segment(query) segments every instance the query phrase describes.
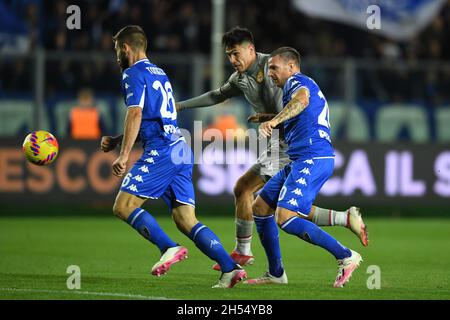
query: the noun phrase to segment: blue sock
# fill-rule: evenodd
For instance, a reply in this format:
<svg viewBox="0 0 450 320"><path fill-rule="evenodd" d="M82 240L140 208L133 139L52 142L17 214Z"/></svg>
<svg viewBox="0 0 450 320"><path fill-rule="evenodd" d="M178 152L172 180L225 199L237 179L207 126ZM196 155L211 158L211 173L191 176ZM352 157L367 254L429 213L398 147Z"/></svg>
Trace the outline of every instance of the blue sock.
<svg viewBox="0 0 450 320"><path fill-rule="evenodd" d="M163 253L169 248L174 247L179 245L171 240L167 235L161 228L151 214L141 208L136 208L127 219L127 222L135 229L145 238L154 244L160 249L161 253Z"/></svg>
<svg viewBox="0 0 450 320"><path fill-rule="evenodd" d="M284 270L282 262L281 253L279 242L279 238L278 227L276 223L273 215L266 217L253 216L256 224L257 231L259 235L260 240L265 250L268 259L269 269L270 274L276 277L279 277L283 274Z"/></svg>
<svg viewBox="0 0 450 320"><path fill-rule="evenodd" d="M347 248L343 246L335 239L330 235L313 223L307 220L297 217L293 217L284 222L281 227L284 231L290 234L295 235L302 239L315 245L317 245L325 249L335 256L337 259L341 259L346 258L351 256L351 251Z"/></svg>
<svg viewBox="0 0 450 320"><path fill-rule="evenodd" d="M220 242L219 238L215 235L213 231L201 223L199 222L193 227L188 236L202 252L206 255L211 259L215 261L220 265L222 272L229 272L233 270L236 266L236 264L230 256L225 250Z"/></svg>

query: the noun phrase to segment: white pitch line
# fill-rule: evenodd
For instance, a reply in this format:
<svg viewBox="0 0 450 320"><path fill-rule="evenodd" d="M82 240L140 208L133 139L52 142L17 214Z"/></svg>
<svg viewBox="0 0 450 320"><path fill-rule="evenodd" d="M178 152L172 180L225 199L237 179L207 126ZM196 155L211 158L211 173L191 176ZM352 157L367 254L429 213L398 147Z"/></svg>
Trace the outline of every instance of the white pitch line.
<svg viewBox="0 0 450 320"><path fill-rule="evenodd" d="M146 296L140 295L129 294L121 293L97 292L86 291L72 290L55 290L39 289L17 288L0 288L0 291L11 292L20 292L43 293L48 293L67 294L90 295L100 296L119 297L136 299L155 300L169 300L169 298L163 297Z"/></svg>

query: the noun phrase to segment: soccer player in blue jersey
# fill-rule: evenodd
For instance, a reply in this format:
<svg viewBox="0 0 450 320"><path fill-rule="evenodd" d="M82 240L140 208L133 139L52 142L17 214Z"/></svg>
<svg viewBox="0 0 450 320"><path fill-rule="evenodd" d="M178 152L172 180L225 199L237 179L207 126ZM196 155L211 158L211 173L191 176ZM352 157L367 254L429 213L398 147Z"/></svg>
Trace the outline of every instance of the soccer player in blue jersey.
<svg viewBox="0 0 450 320"><path fill-rule="evenodd" d="M360 254L343 246L336 240L312 222L300 218L307 216L316 197L323 184L332 176L334 167L334 150L331 143L328 104L318 85L310 78L300 72L300 55L295 49L288 47L283 47L272 52L269 62L269 75L276 85L283 89L283 110L271 120L261 124L258 131L267 138L278 125L283 125L285 138L288 145L287 153L292 161L269 180L253 203L254 218L259 236L266 253L269 264L269 271L259 278L247 280L247 284L281 283L287 283L287 277L282 264L281 254L279 245L277 224L284 231L329 251L338 260L338 273L333 287L342 287L349 279L362 260Z"/></svg>
<svg viewBox="0 0 450 320"><path fill-rule="evenodd" d="M222 273L216 288L230 288L246 277L245 271L237 265L224 249L218 238L209 228L198 221L195 215L195 196L192 182L193 154L180 132L176 121L177 115L171 84L165 72L146 58L147 38L140 26L126 26L113 37L118 62L122 70L122 88L127 110L119 157L114 161L112 168L115 175L121 177L125 175L121 188L116 198L113 209L114 214L125 221L145 238L158 247L161 252L161 258L153 267L151 273L158 276L166 273L172 265L187 257L187 249L173 241L161 228L151 214L141 207L147 199L156 199L161 197L169 206L178 229L191 239L202 252L221 266ZM142 156L125 176L126 166L130 152L138 136L144 147ZM104 138L101 144L104 151L112 150L111 138Z"/></svg>

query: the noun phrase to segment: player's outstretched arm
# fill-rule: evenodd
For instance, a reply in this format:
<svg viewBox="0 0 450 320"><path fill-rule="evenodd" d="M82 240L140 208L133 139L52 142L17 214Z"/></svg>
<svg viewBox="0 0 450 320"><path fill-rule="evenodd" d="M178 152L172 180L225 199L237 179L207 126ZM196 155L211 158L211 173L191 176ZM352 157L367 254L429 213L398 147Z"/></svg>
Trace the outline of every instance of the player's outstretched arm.
<svg viewBox="0 0 450 320"><path fill-rule="evenodd" d="M176 103L176 107L177 111L194 108L205 107L212 106L220 103L230 98L241 94L241 92L227 81L223 86L215 90L210 91L199 96L183 101Z"/></svg>
<svg viewBox="0 0 450 320"><path fill-rule="evenodd" d="M225 95L220 92L220 88L203 94L197 97L187 100L176 103L176 107L177 111L195 108L212 106L222 102L228 99Z"/></svg>
<svg viewBox="0 0 450 320"><path fill-rule="evenodd" d="M272 120L262 123L259 128L260 134L266 137L270 136L272 133L272 129L284 122L296 116L306 109L309 104L309 91L305 88L300 88L299 90L292 94L291 100L289 102L280 113L277 114Z"/></svg>
<svg viewBox="0 0 450 320"><path fill-rule="evenodd" d="M124 131L121 148L119 156L113 164L112 166L113 170L113 174L120 177L125 173L126 169L126 164L128 160L129 155L138 135L141 123L142 117L142 108L138 106L133 106L128 108L125 120Z"/></svg>

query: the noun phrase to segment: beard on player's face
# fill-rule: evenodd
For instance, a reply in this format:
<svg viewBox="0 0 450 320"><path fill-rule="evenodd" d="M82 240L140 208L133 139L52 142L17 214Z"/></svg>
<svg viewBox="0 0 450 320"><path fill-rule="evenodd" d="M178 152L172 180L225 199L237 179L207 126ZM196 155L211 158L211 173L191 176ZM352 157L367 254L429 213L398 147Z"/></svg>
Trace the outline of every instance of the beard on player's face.
<svg viewBox="0 0 450 320"><path fill-rule="evenodd" d="M125 51L121 50L120 50L118 58L119 65L121 69L122 72L128 68L130 67L129 59Z"/></svg>

